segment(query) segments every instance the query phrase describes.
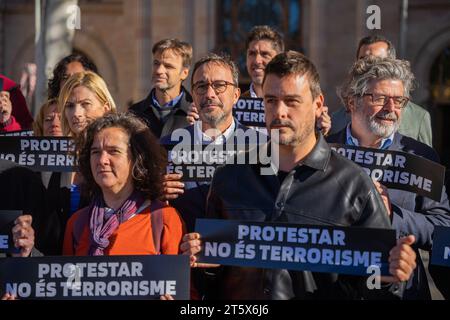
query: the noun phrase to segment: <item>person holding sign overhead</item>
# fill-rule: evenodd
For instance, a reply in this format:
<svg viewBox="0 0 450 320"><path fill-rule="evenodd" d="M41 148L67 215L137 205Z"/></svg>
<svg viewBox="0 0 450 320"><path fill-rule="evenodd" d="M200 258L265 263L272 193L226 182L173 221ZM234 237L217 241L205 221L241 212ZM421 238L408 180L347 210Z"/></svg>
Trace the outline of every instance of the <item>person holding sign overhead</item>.
<svg viewBox="0 0 450 320"><path fill-rule="evenodd" d="M213 218L259 222L278 222L313 225L366 227L390 229L390 223L382 200L370 179L361 168L331 150L320 132L315 130L315 118L321 111L323 100L316 68L303 54L293 51L288 51L273 58L266 68L263 84L266 124L273 139L268 147L279 154L279 160L273 163L270 175L258 164L226 165L216 170L209 192L207 206L207 217ZM389 282L378 290L368 290L365 277L338 275L334 273L319 273L307 271L292 271L284 269L261 269L238 267L209 268L206 275L213 281L206 296L225 299L359 299L399 297L402 293L400 282L407 280L415 267L416 255L410 246L414 241L414 237L410 236L400 240L390 252L389 271L392 277L385 279ZM184 236L181 248L184 254L190 255L192 267L206 267L197 262L196 254L203 250L201 235L197 233L190 233Z"/></svg>
<svg viewBox="0 0 450 320"><path fill-rule="evenodd" d="M128 255L160 254L178 254L179 246L183 232L183 222L174 208L165 205L156 199L162 194L162 179L165 169L165 161L162 150L157 140L146 125L131 114L110 114L96 120L88 126L86 134L78 137L79 166L86 183L86 188L91 200L88 206L78 211L69 219L66 229L63 252L64 255Z"/></svg>
<svg viewBox="0 0 450 320"><path fill-rule="evenodd" d="M412 138L402 135L398 131L404 109L409 99L414 77L408 61L369 56L355 62L339 92L342 101L347 103L347 107L350 111L351 121L344 129L337 133L328 137L327 142L392 151L402 151L423 157L434 162L439 162L438 155L431 147ZM392 225L397 231L398 237L411 234L416 237L415 249L431 250L433 243L433 232L435 226L450 226L450 208L445 187L439 187L440 200L434 200L416 193L402 190L388 189L379 182L375 182L376 186L385 202ZM408 283L404 299L430 299L431 297L423 263L419 257L418 267Z"/></svg>

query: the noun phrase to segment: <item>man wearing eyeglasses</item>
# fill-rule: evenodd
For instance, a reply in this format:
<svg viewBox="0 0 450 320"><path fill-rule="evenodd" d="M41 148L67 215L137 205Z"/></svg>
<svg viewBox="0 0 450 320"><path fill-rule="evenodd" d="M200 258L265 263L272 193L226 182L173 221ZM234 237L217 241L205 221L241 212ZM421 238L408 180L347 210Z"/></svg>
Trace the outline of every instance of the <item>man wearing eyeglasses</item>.
<svg viewBox="0 0 450 320"><path fill-rule="evenodd" d="M260 137L259 133L242 125L233 117L232 112L233 105L239 100L240 90L238 86L238 69L234 62L228 57L214 54L208 54L196 62L193 69L191 83L193 101L198 111L199 121L186 128L182 129L190 138L192 143L204 145L215 144L236 143L239 139L238 135L244 133ZM192 181L181 182L182 175L173 173L165 175L164 188L164 200L170 201L171 206L175 207L180 214L184 221L188 232L193 232L196 218L205 218L206 208L206 199L211 181L200 182ZM194 285L201 296L204 292L207 284L201 273L194 271L192 275ZM160 142L165 145L175 145L180 142L180 137L175 131L175 134L163 137Z"/></svg>
<svg viewBox="0 0 450 320"><path fill-rule="evenodd" d="M238 69L234 62L228 57L213 54L209 54L197 61L193 69L191 85L193 101L199 112L199 121L184 129L190 138L192 143L205 145L216 144L234 143L239 133L245 132L249 134L253 133L255 137L262 137L259 133L242 125L232 116L232 108L239 98L240 92L238 85ZM180 212L189 232L194 231L195 219L204 216L206 198L210 182L197 182L187 181L182 184L180 174L173 173L166 175L164 185L164 199L170 201L172 205ZM180 142L181 137L177 134L163 137L160 142L165 145L175 145Z"/></svg>
<svg viewBox="0 0 450 320"><path fill-rule="evenodd" d="M351 122L341 131L327 138L328 143L341 143L356 146L406 152L415 154L436 162L440 162L436 153L430 146L398 133L400 123L404 109L408 101L414 77L410 69L409 61L369 56L355 62L345 82L339 90L340 97L350 112ZM434 226L450 226L450 211L448 199L444 187L440 203L408 191L388 189L379 183L375 182L376 187L382 196L389 213L393 226L397 231L397 235L413 234L416 238L415 249L431 250ZM431 299L424 267L418 253L418 267L415 271L413 276L408 282L404 297L406 299Z"/></svg>
<svg viewBox="0 0 450 320"><path fill-rule="evenodd" d="M404 107L402 119L398 129L401 134L411 137L432 147L432 137L431 120L429 112L424 108L410 101ZM370 55L384 58L388 57L394 59L396 58L396 50L392 43L386 37L379 35L373 35L362 38L359 43L356 53L356 58L360 59ZM330 134L333 134L341 130L347 125L350 120L349 112L344 106L331 115L331 127Z"/></svg>
<svg viewBox="0 0 450 320"><path fill-rule="evenodd" d="M240 165L228 164L217 169L208 194L207 217L231 220L264 221L334 226L355 226L371 228L390 228L390 223L382 200L368 176L361 169L331 150L320 132L315 129L315 117L320 112L324 100L320 87L318 71L310 60L300 53L293 51L277 54L267 65L263 85L266 124L271 136L271 147L279 152L279 165L271 166L271 174L261 174L261 163ZM184 236L180 248L183 254L190 255L192 267L204 271L209 280L214 281L207 292L206 299L333 299L392 298L402 293L397 282L407 280L415 267L415 254L409 245L414 242L414 236L403 238L391 252L390 263L393 284L383 286L382 290L368 290L365 277L355 277L322 272L298 271L283 269L266 269L245 267L208 265L197 262L197 255L203 248L202 235L198 233L189 233Z"/></svg>

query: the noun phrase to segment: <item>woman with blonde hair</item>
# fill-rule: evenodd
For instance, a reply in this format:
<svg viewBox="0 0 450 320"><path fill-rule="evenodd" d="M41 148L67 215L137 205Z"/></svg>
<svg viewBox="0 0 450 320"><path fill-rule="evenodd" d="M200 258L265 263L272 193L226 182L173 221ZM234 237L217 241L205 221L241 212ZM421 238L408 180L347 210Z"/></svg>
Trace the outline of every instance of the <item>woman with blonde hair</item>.
<svg viewBox="0 0 450 320"><path fill-rule="evenodd" d="M116 106L104 80L98 74L88 71L73 74L64 84L61 90L58 100L58 104L62 120L62 128L64 136L72 136L77 137L87 126L90 123L109 112L116 112Z"/></svg>
<svg viewBox="0 0 450 320"><path fill-rule="evenodd" d="M35 136L62 136L61 121L61 115L58 110L58 103L57 99L49 99L42 105L33 123L33 130Z"/></svg>
<svg viewBox="0 0 450 320"><path fill-rule="evenodd" d="M33 217L33 223L36 233L36 244L45 255L57 255L61 254L62 246L61 244L65 228L69 215L70 193L70 185L72 174L71 172L53 172L41 171L40 174L45 191L45 195L46 209L42 211L40 215ZM33 124L34 136L59 137L63 135L61 127L61 115L58 110L58 103L57 99L48 99L41 107Z"/></svg>
<svg viewBox="0 0 450 320"><path fill-rule="evenodd" d="M116 105L110 93L104 80L96 73L88 71L73 74L65 82L58 97L58 108L61 115L61 123L63 135L78 138L89 124L109 113L116 113ZM88 196L84 191L84 178L80 173L70 172L67 185L70 190L70 201L67 200L69 208L69 216L89 202Z"/></svg>

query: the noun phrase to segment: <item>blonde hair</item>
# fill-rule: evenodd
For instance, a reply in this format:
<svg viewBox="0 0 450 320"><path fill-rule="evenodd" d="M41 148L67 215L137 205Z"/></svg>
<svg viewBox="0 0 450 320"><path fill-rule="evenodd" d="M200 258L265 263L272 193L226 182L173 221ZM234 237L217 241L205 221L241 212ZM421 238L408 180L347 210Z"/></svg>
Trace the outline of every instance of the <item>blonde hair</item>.
<svg viewBox="0 0 450 320"><path fill-rule="evenodd" d="M44 134L44 123L45 115L50 106L54 104L57 104L58 102L56 98L52 98L43 103L37 115L35 120L32 125L33 127L34 135L37 136L43 136Z"/></svg>
<svg viewBox="0 0 450 320"><path fill-rule="evenodd" d="M84 86L95 94L97 98L101 103L109 105L110 109L110 112L116 112L116 106L104 80L97 74L86 70L85 72L75 73L66 81L61 90L58 100L58 108L61 114L61 124L64 137L65 136L73 135L70 129L69 123L65 115L66 104L74 89L80 86Z"/></svg>

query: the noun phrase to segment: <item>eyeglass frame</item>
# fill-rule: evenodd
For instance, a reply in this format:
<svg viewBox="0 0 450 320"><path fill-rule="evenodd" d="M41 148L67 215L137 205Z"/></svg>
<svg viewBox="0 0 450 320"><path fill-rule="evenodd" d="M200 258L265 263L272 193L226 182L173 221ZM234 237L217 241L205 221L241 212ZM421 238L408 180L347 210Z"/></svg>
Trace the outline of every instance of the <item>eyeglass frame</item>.
<svg viewBox="0 0 450 320"><path fill-rule="evenodd" d="M199 81L197 82L192 85L192 91L199 95L205 95L209 87L211 87L217 95L225 92L230 85L234 87L238 87L237 86L235 83L229 82L225 80L215 80L217 81L209 82L205 82ZM217 88L214 88L214 83L219 83L217 82L225 83L224 88L222 91L218 91ZM197 92L197 91L199 88L199 84L208 85L205 87L205 91L202 93Z"/></svg>
<svg viewBox="0 0 450 320"><path fill-rule="evenodd" d="M362 97L367 96L371 96L371 101L374 105L378 106L382 106L384 107L388 102L391 98L394 102L394 107L397 109L401 109L405 108L410 99L408 97L402 96L391 96L380 94L369 93L365 93L365 94L359 96ZM376 104L376 102L374 100L374 96L376 96L377 95L381 97L381 96L387 98L387 100L383 103L385 104ZM397 106L395 100L395 98L402 98L405 100L404 101L401 105Z"/></svg>

